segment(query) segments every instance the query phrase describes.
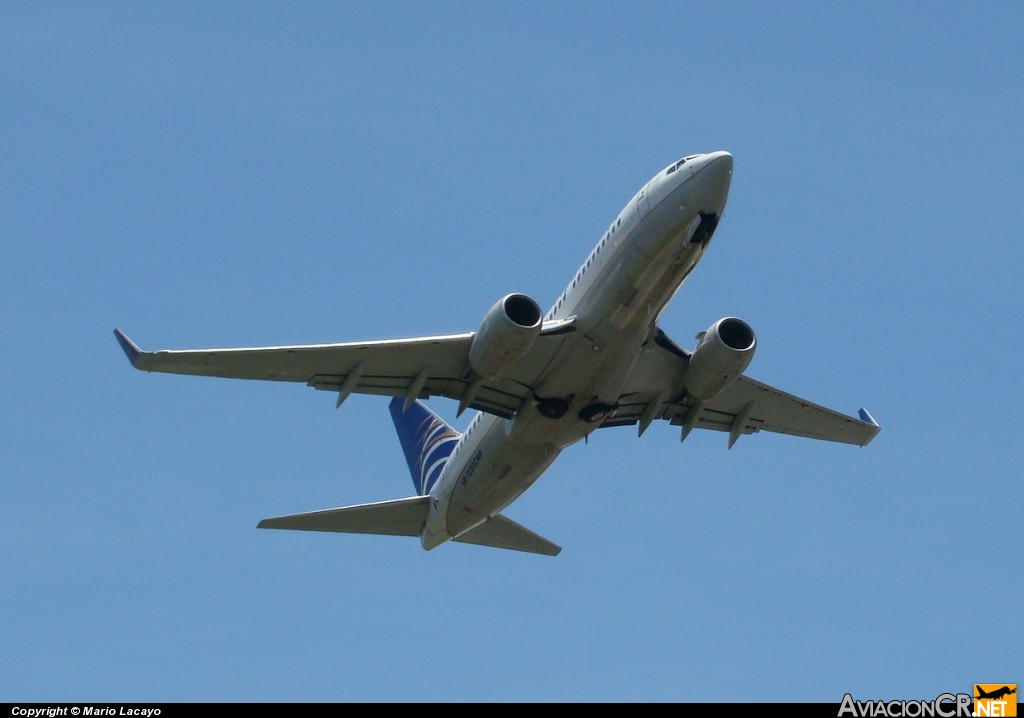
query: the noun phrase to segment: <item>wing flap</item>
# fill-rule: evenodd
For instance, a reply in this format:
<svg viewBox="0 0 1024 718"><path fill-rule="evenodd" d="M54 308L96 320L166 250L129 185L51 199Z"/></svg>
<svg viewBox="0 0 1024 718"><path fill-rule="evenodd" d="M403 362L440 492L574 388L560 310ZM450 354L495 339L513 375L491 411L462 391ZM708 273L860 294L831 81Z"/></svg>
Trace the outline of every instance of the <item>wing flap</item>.
<svg viewBox="0 0 1024 718"><path fill-rule="evenodd" d="M257 528L265 528L367 534L409 536L419 536L426 519L429 508L429 495L406 498L269 518L260 521Z"/></svg>
<svg viewBox="0 0 1024 718"><path fill-rule="evenodd" d="M498 513L482 524L454 539L454 541L459 542L551 556L557 556L561 551L561 547L553 543Z"/></svg>
<svg viewBox="0 0 1024 718"><path fill-rule="evenodd" d="M513 381L496 378L481 385L468 407L511 419L529 393L528 387ZM355 389L356 393L396 397L405 397L409 388L411 379L403 376L372 376L362 375ZM436 377L428 375L421 391L413 397L422 399L438 396L459 400L471 383L466 379L453 377ZM306 383L313 388L326 391L341 391L347 376L343 374L317 374Z"/></svg>

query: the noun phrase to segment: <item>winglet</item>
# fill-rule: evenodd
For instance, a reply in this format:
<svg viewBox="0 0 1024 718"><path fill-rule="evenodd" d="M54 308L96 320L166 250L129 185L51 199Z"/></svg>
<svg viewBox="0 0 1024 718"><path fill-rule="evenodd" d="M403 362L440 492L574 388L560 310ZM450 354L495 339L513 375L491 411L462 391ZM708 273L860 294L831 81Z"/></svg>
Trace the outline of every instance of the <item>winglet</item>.
<svg viewBox="0 0 1024 718"><path fill-rule="evenodd" d="M119 329L115 327L114 334L122 349L132 365L136 367L139 357L142 353L139 347L126 335Z"/></svg>
<svg viewBox="0 0 1024 718"><path fill-rule="evenodd" d="M879 426L877 422L868 411L865 407L861 407L858 411L859 418L863 421L867 423L871 424L875 426Z"/></svg>
<svg viewBox="0 0 1024 718"><path fill-rule="evenodd" d="M873 431L870 435L860 446L867 446L881 430L880 426L873 416L868 412L866 408L862 407L858 410L858 415L861 420L873 427Z"/></svg>

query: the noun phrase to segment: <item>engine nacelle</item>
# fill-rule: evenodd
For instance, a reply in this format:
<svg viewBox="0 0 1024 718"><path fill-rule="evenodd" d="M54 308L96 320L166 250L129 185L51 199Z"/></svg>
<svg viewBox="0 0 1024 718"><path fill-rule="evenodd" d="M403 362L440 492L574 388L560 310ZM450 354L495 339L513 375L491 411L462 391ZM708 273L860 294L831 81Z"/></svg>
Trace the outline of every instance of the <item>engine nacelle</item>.
<svg viewBox="0 0 1024 718"><path fill-rule="evenodd" d="M469 350L469 362L476 376L482 378L495 377L528 351L539 336L542 323L542 310L535 300L526 295L513 293L502 298L489 310L474 337Z"/></svg>
<svg viewBox="0 0 1024 718"><path fill-rule="evenodd" d="M725 317L714 323L703 335L693 353L683 378L683 383L687 393L699 401L706 401L714 397L735 380L748 367L756 348L756 337L751 327L743 320L733 317Z"/></svg>

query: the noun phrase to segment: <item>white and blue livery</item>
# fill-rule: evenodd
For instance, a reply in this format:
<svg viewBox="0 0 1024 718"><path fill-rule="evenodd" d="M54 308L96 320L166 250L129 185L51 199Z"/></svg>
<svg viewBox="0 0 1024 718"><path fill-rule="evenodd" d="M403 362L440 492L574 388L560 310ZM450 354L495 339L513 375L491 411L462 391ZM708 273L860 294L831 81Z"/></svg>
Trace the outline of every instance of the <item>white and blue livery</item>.
<svg viewBox="0 0 1024 718"><path fill-rule="evenodd" d="M531 485L565 448L603 427L636 425L641 435L655 419L679 426L682 440L695 428L727 432L730 447L743 435L766 431L866 446L880 427L863 408L856 417L830 410L745 376L757 345L753 329L738 317L724 317L699 334L691 351L673 342L658 325L659 315L706 252L724 211L732 174L733 156L720 151L684 157L658 172L628 201L546 315L531 297L515 293L504 296L487 312L477 332L382 341L276 347L143 352L119 329L114 332L133 366L143 370L195 375L298 382L336 393L338 406L353 392L392 396L391 411L415 486L415 495L395 500L265 519L258 524L264 528L417 536L426 550L451 540L555 556L561 548L505 517L501 512ZM478 411L463 434L455 431L418 400L442 396Z"/></svg>

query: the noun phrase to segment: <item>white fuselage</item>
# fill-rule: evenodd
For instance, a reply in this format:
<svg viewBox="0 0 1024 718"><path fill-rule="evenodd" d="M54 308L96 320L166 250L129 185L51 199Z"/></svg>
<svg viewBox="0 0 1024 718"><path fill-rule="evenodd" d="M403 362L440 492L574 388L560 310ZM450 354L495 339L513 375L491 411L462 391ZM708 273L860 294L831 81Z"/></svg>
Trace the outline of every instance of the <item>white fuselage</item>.
<svg viewBox="0 0 1024 718"><path fill-rule="evenodd" d="M539 411L536 402L527 401L511 420L479 412L472 420L431 492L430 511L420 540L427 550L465 533L503 509L525 491L565 448L601 426L591 413L595 406L615 404L644 343L651 337L658 316L703 255L715 223L724 211L732 172L732 157L724 151L689 157L662 170L627 203L546 316L547 320L575 317L574 330L536 384L536 398L558 397L569 405L560 418L550 418Z"/></svg>

